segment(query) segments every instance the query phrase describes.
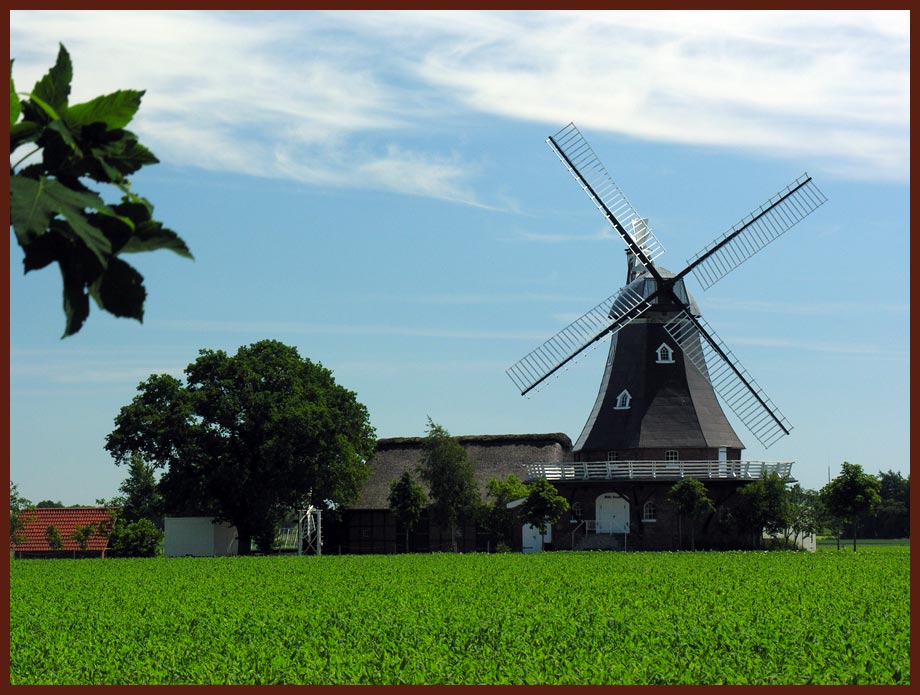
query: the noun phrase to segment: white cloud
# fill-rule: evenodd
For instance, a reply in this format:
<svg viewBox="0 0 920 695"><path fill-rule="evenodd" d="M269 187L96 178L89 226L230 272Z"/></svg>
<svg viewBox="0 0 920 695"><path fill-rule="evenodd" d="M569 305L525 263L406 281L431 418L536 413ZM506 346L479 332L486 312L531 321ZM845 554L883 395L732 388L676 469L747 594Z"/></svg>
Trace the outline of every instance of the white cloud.
<svg viewBox="0 0 920 695"><path fill-rule="evenodd" d="M843 178L909 180L909 12L596 12L375 12L61 11L11 11L10 42L18 88L25 91L52 64L58 40L69 48L75 65L74 100L128 86L148 89L134 127L160 158L177 164L334 186L358 186L507 209L515 206L475 187L481 165L450 150L456 128L471 111L558 127L573 119L583 128L661 141L722 146L773 156L805 159Z"/></svg>
<svg viewBox="0 0 920 695"><path fill-rule="evenodd" d="M904 358L908 357L908 352L870 344L839 342L804 341L791 339L780 339L761 337L733 337L727 340L730 344L739 344L801 351L802 350L821 353L871 357L876 358Z"/></svg>
<svg viewBox="0 0 920 695"><path fill-rule="evenodd" d="M708 308L724 309L749 312L788 315L813 316L851 316L857 314L883 313L888 314L903 314L909 317L910 305L894 303L888 304L877 304L854 302L780 302L744 299L719 298L709 297L706 302Z"/></svg>
<svg viewBox="0 0 920 695"><path fill-rule="evenodd" d="M542 339L541 335L535 333L511 331L495 331L468 329L424 328L390 325L332 324L285 322L216 321L212 320L170 320L158 322L158 325L167 330L215 333L250 333L268 335L299 334L338 335L381 335L476 340L533 340Z"/></svg>

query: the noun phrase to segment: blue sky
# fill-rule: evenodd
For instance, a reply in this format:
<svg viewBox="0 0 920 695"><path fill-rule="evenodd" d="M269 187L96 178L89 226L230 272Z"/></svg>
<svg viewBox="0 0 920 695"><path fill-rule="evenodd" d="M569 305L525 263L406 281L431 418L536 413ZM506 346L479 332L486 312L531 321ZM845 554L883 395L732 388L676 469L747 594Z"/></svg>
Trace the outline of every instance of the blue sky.
<svg viewBox="0 0 920 695"><path fill-rule="evenodd" d="M10 473L25 497L75 504L113 495L124 475L102 448L116 414L150 373L181 374L201 348L234 350L263 338L280 339L327 367L368 406L379 437L422 435L428 415L455 434L563 432L576 439L593 404L607 348L595 349L532 398L521 398L504 370L625 282L624 246L543 141L573 120L668 251L657 262L676 272L708 242L807 170L830 201L709 291L687 281L705 317L794 426L793 433L765 451L730 413L750 460L795 461L794 474L806 487L820 487L845 459L872 471L909 469L909 12L453 12L10 12L10 48L18 90L27 90L54 62L58 41L66 44L74 64L73 102L125 87L148 90L132 127L162 162L134 176L134 188L156 204L156 216L185 239L196 256L194 263L165 252L132 256L149 292L144 323L115 319L94 308L79 335L63 340L60 276L50 268L23 277L20 248L10 241Z"/></svg>

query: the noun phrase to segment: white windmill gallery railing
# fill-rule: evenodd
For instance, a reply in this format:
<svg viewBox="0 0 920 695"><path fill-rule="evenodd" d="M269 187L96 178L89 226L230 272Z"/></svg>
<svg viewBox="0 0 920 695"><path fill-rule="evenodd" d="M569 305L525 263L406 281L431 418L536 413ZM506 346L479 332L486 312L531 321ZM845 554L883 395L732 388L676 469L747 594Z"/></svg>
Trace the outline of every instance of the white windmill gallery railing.
<svg viewBox="0 0 920 695"><path fill-rule="evenodd" d="M605 461L525 464L525 480L530 481L540 478L557 481L636 479L678 479L682 478L755 480L766 474L774 473L791 480L792 462L732 461L659 461L640 460L636 461Z"/></svg>

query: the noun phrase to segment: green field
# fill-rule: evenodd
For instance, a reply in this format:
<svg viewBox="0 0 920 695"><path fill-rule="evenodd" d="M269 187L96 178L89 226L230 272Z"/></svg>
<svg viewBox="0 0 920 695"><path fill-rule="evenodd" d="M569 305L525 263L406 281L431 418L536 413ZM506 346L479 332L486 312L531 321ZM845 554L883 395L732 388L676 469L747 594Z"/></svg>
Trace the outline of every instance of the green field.
<svg viewBox="0 0 920 695"><path fill-rule="evenodd" d="M909 546L878 546L851 552L614 553L610 552L483 555L428 555L15 561L11 563L11 684L194 683L615 683L909 683Z"/></svg>

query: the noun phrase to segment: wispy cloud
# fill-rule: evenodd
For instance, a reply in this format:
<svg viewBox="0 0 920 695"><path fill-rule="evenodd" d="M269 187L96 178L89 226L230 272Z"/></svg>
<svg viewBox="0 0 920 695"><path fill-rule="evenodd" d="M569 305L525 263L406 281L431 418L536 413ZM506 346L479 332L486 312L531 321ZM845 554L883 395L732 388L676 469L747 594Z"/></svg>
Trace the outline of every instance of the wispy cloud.
<svg viewBox="0 0 920 695"><path fill-rule="evenodd" d="M839 316L868 313L895 314L909 316L910 310L910 303L900 303L878 304L855 302L778 302L758 300L708 297L705 303L708 309L721 309L744 312L807 316Z"/></svg>
<svg viewBox="0 0 920 695"><path fill-rule="evenodd" d="M906 358L909 353L904 350L898 350L871 344L842 341L831 342L817 341L803 341L791 339L782 339L759 337L740 337L736 336L726 340L731 344L739 344L764 347L832 354L872 357L897 358Z"/></svg>
<svg viewBox="0 0 920 695"><path fill-rule="evenodd" d="M521 331L494 331L470 329L454 329L413 327L389 325L331 324L289 322L245 322L202 320L169 320L156 322L158 326L166 330L214 333L250 333L262 335L301 334L327 335L404 336L430 338L443 338L469 340L534 340L542 338L539 334Z"/></svg>
<svg viewBox="0 0 920 695"><path fill-rule="evenodd" d="M541 233L537 233L519 230L514 232L513 235L502 240L531 242L553 244L558 243L589 242L615 240L619 240L619 237L607 228L601 228L595 233L591 234Z"/></svg>
<svg viewBox="0 0 920 695"><path fill-rule="evenodd" d="M462 125L475 112L558 127L574 118L582 127L657 141L712 145L816 162L817 167L847 178L909 180L909 12L648 12L369 12L67 11L11 11L10 41L18 87L25 90L52 63L58 40L66 44L75 62L74 99L84 99L125 86L148 89L135 127L162 159L187 166L335 186L362 187L504 209L515 207L498 192L477 187L484 163L454 149ZM530 237L532 241L563 241L560 237Z"/></svg>

